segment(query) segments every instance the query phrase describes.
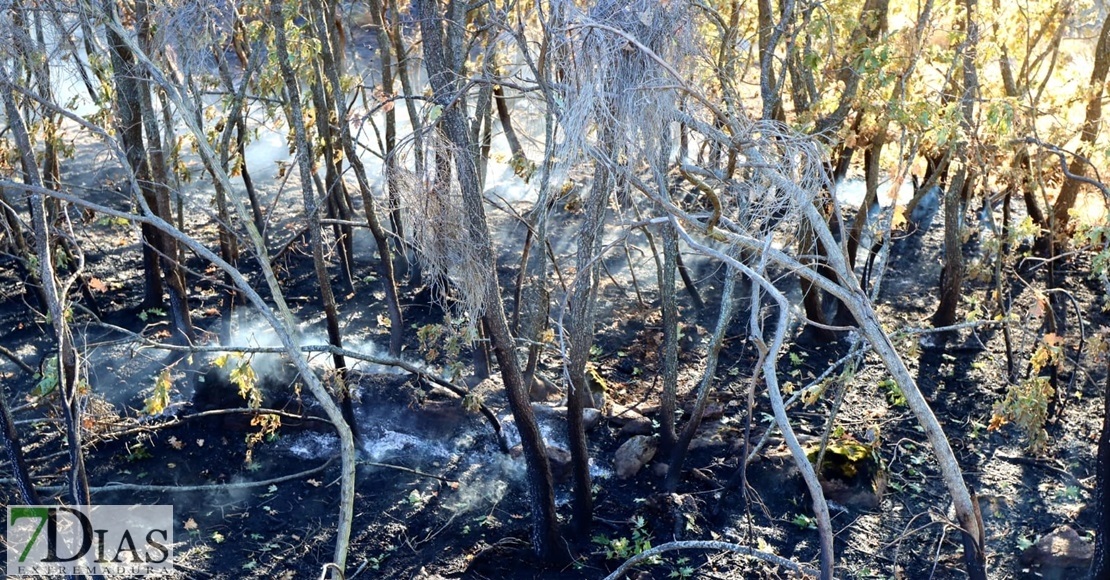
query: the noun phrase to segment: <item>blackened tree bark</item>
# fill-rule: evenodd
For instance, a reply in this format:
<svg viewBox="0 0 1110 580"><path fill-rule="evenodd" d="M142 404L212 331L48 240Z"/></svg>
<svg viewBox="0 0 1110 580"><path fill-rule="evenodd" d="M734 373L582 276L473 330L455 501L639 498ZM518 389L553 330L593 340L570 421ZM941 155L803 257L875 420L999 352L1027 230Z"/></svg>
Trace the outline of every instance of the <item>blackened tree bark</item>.
<svg viewBox="0 0 1110 580"><path fill-rule="evenodd" d="M321 57L324 73L330 88L327 104L329 108L328 115L336 118L339 137L346 158L356 177L368 226L375 241L379 255L378 272L382 282L390 324L390 355L399 357L404 337L404 324L396 284L394 266L387 235L379 219L366 171L357 152L355 142L350 130L346 100L340 81L340 63L332 49L339 44L332 39L333 33L329 28L326 21L317 21L316 32L321 42ZM318 14L327 14L326 3L316 0L311 4Z"/></svg>
<svg viewBox="0 0 1110 580"><path fill-rule="evenodd" d="M216 61L220 77L227 91L234 94L226 111L226 121L217 146L220 163L219 171L230 176L231 140L234 133L237 139L238 158L236 162L245 186L250 203L256 229L264 234L265 221L245 161L245 124L243 112L246 89L260 68L263 61L260 57L261 51L252 51L245 66L237 88L226 59L222 50L216 49L212 53ZM232 229L231 212L228 206L228 197L236 193L226 191L217 174L217 168L204 164L212 176L216 197L219 236L220 256L233 267L239 263L239 240ZM231 318L240 296L229 275L225 274L226 287L225 294L225 304L221 314L221 341L226 344L231 339Z"/></svg>
<svg viewBox="0 0 1110 580"><path fill-rule="evenodd" d="M149 89L143 69L137 65L132 51L114 28L106 25L106 34L109 44L116 88L116 99L119 134L131 170L136 175L140 191L133 194L143 196L146 204L162 219L172 223L164 167L160 163L161 146L157 141L157 132L147 128L147 136L156 159L153 168L144 140L144 93L149 104ZM174 326L173 332L179 339L192 342L194 333L189 312L183 272L177 262L178 254L176 242L153 227L144 224L142 228L143 238L144 276L147 281L143 308L163 305L163 292L168 289L170 294L170 315ZM115 0L104 0L103 9L110 20L118 20ZM137 24L141 27L148 26L144 1L137 4ZM140 43L145 35L140 29ZM157 121L150 118L150 124L156 125Z"/></svg>
<svg viewBox="0 0 1110 580"><path fill-rule="evenodd" d="M149 193L144 189L144 193L156 214L171 222L169 177L157 118L152 104L150 83L143 74L143 81L135 86L138 95L139 115L145 133L146 155L151 178ZM170 301L170 313L178 338L191 342L195 335L187 302L188 298L184 272L178 261L181 255L177 241L159 230L156 234L156 240L159 245L159 264L167 288ZM155 54L153 34L146 0L136 0L135 13L140 45L147 54Z"/></svg>
<svg viewBox="0 0 1110 580"><path fill-rule="evenodd" d="M5 455L11 465L15 482L21 501L29 505L39 505L38 495L31 481L18 431L12 417L7 401L7 395L0 385L0 437L3 441ZM12 119L20 119L10 85L5 82L5 87L3 95L6 114ZM42 285L36 286L43 295L42 299L44 308L49 307ZM23 162L26 167L27 161L33 163L33 157L24 154ZM25 173L28 183L32 183L33 177L29 175L25 166ZM41 196L37 199L31 199L32 203L42 203ZM7 82L7 74L5 70L3 80Z"/></svg>
<svg viewBox="0 0 1110 580"><path fill-rule="evenodd" d="M956 143L956 159L961 160L945 193L944 204L945 241L944 262L940 283L940 301L931 322L937 327L955 324L965 276L966 267L963 258L961 228L968 198L974 190L977 172L969 158L969 147L966 141ZM975 112L975 102L979 91L977 71L975 63L979 33L976 18L977 0L964 0L966 27L966 39L961 47L963 76L960 102L962 127L970 135L973 131L972 125Z"/></svg>
<svg viewBox="0 0 1110 580"><path fill-rule="evenodd" d="M446 57L444 31L446 27L449 46L460 45L463 27L451 22L445 27L436 0L419 0L416 4L423 40L425 63L435 102L444 109L439 121L453 149L454 165L461 190L468 223L463 225L467 230L472 243L479 248L483 271L496 273L496 263L483 205L483 199L468 130L458 99L460 88L457 67L452 67ZM544 442L533 414L500 294L496 275L490 275L485 285L483 300L485 311L483 318L488 328L493 349L498 362L511 409L521 437L523 453L526 462L533 528L532 532L533 550L540 559L551 560L558 557L558 521L555 508L553 482Z"/></svg>
<svg viewBox="0 0 1110 580"><path fill-rule="evenodd" d="M408 249L399 195L396 108L388 105L385 109L385 135L384 150L387 196L390 205L389 210L390 224L393 230L396 256L396 275L402 279L408 275L410 266L408 256ZM387 29L387 17L382 0L369 0L369 9L377 40L382 81L382 94L384 98L392 98L395 92L394 65L389 33Z"/></svg>
<svg viewBox="0 0 1110 580"><path fill-rule="evenodd" d="M835 135L845 123L852 111L858 107L857 98L863 78L858 61L865 49L878 40L887 29L889 0L867 0L861 9L860 18L861 26L854 30L848 42L848 47L837 71L838 84L843 87L836 109L815 122L814 134L820 139L827 140L829 135ZM802 279L803 303L807 318L820 324L830 324L825 312L825 301L822 293L809 282ZM801 239L801 254L813 254L822 259L828 251L820 241L805 232ZM837 178L839 173L847 170L856 147L839 146L840 154L835 167L831 169L832 177ZM835 339L837 334L827 329L809 325L805 331L818 342L827 342ZM856 127L861 123L862 115L860 111L853 122ZM846 315L842 304L837 318L842 319ZM832 272L823 267L821 271L832 279ZM866 211L866 207L861 205L861 211ZM765 99L764 110L768 107Z"/></svg>
<svg viewBox="0 0 1110 580"><path fill-rule="evenodd" d="M22 448L21 439L11 414L6 395L0 386L0 438L3 442L4 450L4 455L12 467L13 477L21 501L28 505L38 505L40 501L31 479Z"/></svg>
<svg viewBox="0 0 1110 580"><path fill-rule="evenodd" d="M570 317L569 324L569 360L567 364L568 386L567 402L568 436L573 465L574 491L573 527L578 534L588 534L593 514L592 487L589 471L589 454L582 412L586 406L599 406L592 400L586 374L586 364L593 341L602 229L613 185L610 173L602 163L596 163L592 185L586 202L577 242L577 272L569 300Z"/></svg>
<svg viewBox="0 0 1110 580"><path fill-rule="evenodd" d="M320 219L319 199L315 193L312 178L315 174L312 148L301 109L301 95L298 81L290 63L285 31L285 21L281 9L281 0L273 0L270 13L274 34L275 45L286 94L286 112L294 132L298 165L314 267L325 311L326 325L330 344L342 349L342 340L337 307L325 260ZM345 388L346 362L340 353L333 353L333 361L340 383L341 408L345 419L356 438L357 432L351 399ZM318 116L325 113L318 110Z"/></svg>
<svg viewBox="0 0 1110 580"><path fill-rule="evenodd" d="M1102 111L1106 80L1110 69L1110 16L1103 23L1096 48L1095 59L1089 86L1089 95L1086 108L1085 119L1080 136L1081 144L1080 155L1072 157L1068 171L1073 175L1085 176L1089 162L1085 157L1094 147L1102 120ZM1058 249L1071 232L1071 212L1077 200L1081 184L1079 180L1070 178L1065 180L1052 208L1052 244Z"/></svg>
<svg viewBox="0 0 1110 580"><path fill-rule="evenodd" d="M1107 376L1104 387L1103 402L1104 420L1098 442L1096 461L1097 484L1095 496L1095 510L1097 521L1093 558L1089 576L1092 580L1102 580L1110 577L1110 550L1107 545L1107 540L1110 535L1110 499L1107 495L1107 486L1110 482L1110 357L1107 361Z"/></svg>
<svg viewBox="0 0 1110 580"><path fill-rule="evenodd" d="M733 267L727 267L725 280L721 295L718 321L710 342L706 358L706 366L698 390L694 406L670 454L668 473L663 486L663 492L670 493L675 491L681 476L682 467L691 443L702 420L709 400L709 395L727 330L732 321L734 308L734 292L739 274Z"/></svg>
<svg viewBox="0 0 1110 580"><path fill-rule="evenodd" d="M663 266L659 274L659 291L662 314L663 340L661 358L663 367L662 372L663 390L660 400L660 449L665 454L672 453L677 439L675 423L678 371L678 308L675 293L678 246L678 234L669 222L663 225ZM662 195L668 195L664 189Z"/></svg>

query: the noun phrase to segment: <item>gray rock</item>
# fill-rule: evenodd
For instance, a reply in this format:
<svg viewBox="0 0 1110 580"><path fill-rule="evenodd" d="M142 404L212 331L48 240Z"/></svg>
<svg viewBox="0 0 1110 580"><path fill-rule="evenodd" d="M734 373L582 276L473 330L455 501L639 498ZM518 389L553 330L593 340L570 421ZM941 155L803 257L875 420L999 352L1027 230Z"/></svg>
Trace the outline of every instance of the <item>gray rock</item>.
<svg viewBox="0 0 1110 580"><path fill-rule="evenodd" d="M590 431L596 428L600 424L602 415L601 416L601 411L595 408L585 408L583 411L583 419L586 431Z"/></svg>
<svg viewBox="0 0 1110 580"><path fill-rule="evenodd" d="M618 478L625 479L636 475L644 465L651 461L657 450L657 444L654 438L646 435L637 435L628 440L617 449L614 459L614 469Z"/></svg>
<svg viewBox="0 0 1110 580"><path fill-rule="evenodd" d="M723 441L718 437L711 433L707 434L703 434L694 438L689 445L689 450L692 451L708 447L718 446L723 444Z"/></svg>
<svg viewBox="0 0 1110 580"><path fill-rule="evenodd" d="M619 432L619 436L623 437L641 435L652 435L653 427L651 420L642 417L638 419L624 423L624 424Z"/></svg>
<svg viewBox="0 0 1110 580"><path fill-rule="evenodd" d="M1065 525L1040 538L1036 543L1023 551L1021 561L1024 565L1037 568L1042 578L1064 578L1086 572L1094 555L1094 547L1082 539L1075 530Z"/></svg>
<svg viewBox="0 0 1110 580"><path fill-rule="evenodd" d="M551 466L552 474L555 481L560 482L569 481L572 475L572 457L570 451L551 445L547 445L546 450L548 459Z"/></svg>
<svg viewBox="0 0 1110 580"><path fill-rule="evenodd" d="M562 390L551 381L537 373L533 379L532 385L530 385L529 394L530 400L534 402L540 402L547 401L560 395Z"/></svg>
<svg viewBox="0 0 1110 580"><path fill-rule="evenodd" d="M645 420L644 415L631 407L627 407L616 402L612 402L609 407L608 417L610 421L617 425L623 425L631 421Z"/></svg>
<svg viewBox="0 0 1110 580"><path fill-rule="evenodd" d="M724 416L725 407L719 403L711 402L706 405L706 406L703 412L702 419L703 422L708 422L717 420ZM684 408L687 417L693 414L694 406L692 403Z"/></svg>
<svg viewBox="0 0 1110 580"><path fill-rule="evenodd" d="M553 416L560 421L566 421L568 408L564 406L553 406L550 404L533 402L532 406L534 413L538 416ZM583 419L585 430L588 431L592 430L600 424L601 418L601 412L593 408L583 408Z"/></svg>
<svg viewBox="0 0 1110 580"><path fill-rule="evenodd" d="M554 479L559 482L564 482L569 481L573 473L572 461L572 457L569 451L550 444L546 444L545 448ZM509 454L515 459L519 459L523 457L523 451L522 446L518 444L510 449Z"/></svg>

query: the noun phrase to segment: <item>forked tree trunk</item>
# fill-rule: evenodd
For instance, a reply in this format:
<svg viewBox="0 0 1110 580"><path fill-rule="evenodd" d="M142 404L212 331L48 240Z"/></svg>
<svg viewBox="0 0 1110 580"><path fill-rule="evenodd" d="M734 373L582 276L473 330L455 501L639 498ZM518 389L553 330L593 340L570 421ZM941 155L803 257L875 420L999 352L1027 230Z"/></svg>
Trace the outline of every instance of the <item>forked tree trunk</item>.
<svg viewBox="0 0 1110 580"><path fill-rule="evenodd" d="M332 52L333 43L325 20L317 22L316 33L321 41L321 59L330 90L328 101L329 112L338 120L339 137L347 160L356 177L368 226L375 241L379 256L378 271L384 291L390 323L390 356L400 356L405 329L397 291L393 261L387 236L377 216L376 206L364 166L361 161L349 127L346 97L341 87L339 63ZM320 15L329 13L322 0L314 0L310 5Z"/></svg>
<svg viewBox="0 0 1110 580"><path fill-rule="evenodd" d="M511 409L520 434L526 467L533 527L532 534L533 550L540 559L551 560L558 557L558 521L554 501L554 487L544 442L533 413L499 292L495 258L485 215L477 171L471 155L472 145L458 99L457 69L449 65L445 52L443 32L446 27L449 38L448 45L459 45L462 29L457 23L449 23L444 28L436 0L420 0L416 3L424 47L425 63L432 88L434 101L443 107L441 123L455 153L453 157L468 223L463 225L479 251L482 269L491 273L485 287L483 299L491 343L498 362Z"/></svg>
<svg viewBox="0 0 1110 580"><path fill-rule="evenodd" d="M168 189L166 185L164 164L160 161L161 148L156 131L151 131L151 125L156 126L158 121L150 118L146 131L151 148L148 153L143 136L145 117L153 114L151 107L144 107L144 97L149 106L149 91L142 68L138 66L130 48L112 27L106 27L116 88L116 97L119 122L119 136L124 148L130 169L136 176L141 191L136 192L157 216L169 222L173 221L169 209ZM193 341L193 329L188 308L184 277L177 262L178 254L176 242L150 226L143 226L143 257L146 288L143 308L162 306L164 290L169 290L173 333L182 340ZM140 27L140 42L147 44L141 27L148 26L144 1L137 4L137 23ZM104 0L104 9L110 20L117 20L115 0ZM153 166L148 154L153 154Z"/></svg>
<svg viewBox="0 0 1110 580"><path fill-rule="evenodd" d="M569 359L567 363L568 386L567 401L568 437L572 458L574 486L574 508L572 525L578 535L588 535L593 515L592 487L589 469L589 452L583 417L585 406L595 406L586 376L586 365L594 338L594 325L602 232L605 214L613 187L610 173L602 163L595 163L594 177L586 203L577 241L577 273L569 299ZM602 128L604 148L611 148L611 133Z"/></svg>
<svg viewBox="0 0 1110 580"><path fill-rule="evenodd" d="M301 108L301 96L298 81L290 64L283 19L279 11L273 11L271 23L275 32L275 45L287 96L286 110L294 131L299 172L315 272L325 313L327 331L330 344L338 348L343 347L337 307L325 260L320 219L319 199L315 193L312 178L315 174L313 160L313 153ZM345 380L346 366L345 359L340 353L333 353L333 361L340 383L341 409L353 435L357 437L357 430L350 396L346 389ZM317 112L318 116L324 114L323 110Z"/></svg>
<svg viewBox="0 0 1110 580"><path fill-rule="evenodd" d="M726 266L726 276L720 300L720 310L716 327L709 345L703 376L698 389L694 406L670 455L668 472L663 487L663 492L672 493L676 490L681 476L682 467L690 445L704 415L707 405L725 335L732 321L734 306L734 292L739 274L734 268Z"/></svg>
<svg viewBox="0 0 1110 580"><path fill-rule="evenodd" d="M944 261L940 284L940 300L932 321L936 327L953 325L956 321L965 275L965 265L962 252L962 239L961 232L967 200L974 190L977 171L968 159L968 142L962 141L956 144L956 157L962 161L945 194L944 203L945 242ZM966 13L966 24L967 36L962 47L963 73L963 88L960 103L962 117L961 125L970 134L974 120L975 102L978 92L978 80L975 60L977 52L978 30L976 10L978 0L963 0Z"/></svg>
<svg viewBox="0 0 1110 580"><path fill-rule="evenodd" d="M169 172L167 167L159 125L152 103L149 82L145 80L138 85L140 112L146 136L147 156L152 178L153 210L169 222L172 218L170 203ZM182 255L175 240L159 231L157 237L162 247L159 262L170 300L170 314L179 339L191 342L196 338L188 305L188 295L184 271L179 261ZM148 54L154 54L153 35L146 0L137 0L134 4L140 44Z"/></svg>

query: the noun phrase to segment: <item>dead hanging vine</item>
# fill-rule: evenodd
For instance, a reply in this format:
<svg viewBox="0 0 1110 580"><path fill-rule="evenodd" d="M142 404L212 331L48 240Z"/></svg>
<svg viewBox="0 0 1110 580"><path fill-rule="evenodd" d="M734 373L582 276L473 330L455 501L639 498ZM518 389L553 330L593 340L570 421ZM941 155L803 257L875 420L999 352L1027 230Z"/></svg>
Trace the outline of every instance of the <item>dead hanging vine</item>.
<svg viewBox="0 0 1110 580"><path fill-rule="evenodd" d="M592 95L601 90L597 83L614 80L609 76L637 66L638 75L619 78L621 90L615 103L650 91L654 99L635 116L621 116L622 106L609 106L610 119L598 123L623 135L619 152L602 143L578 142L580 150L631 184L670 217L658 223L671 225L690 247L737 269L778 303L779 321L775 338L764 343L760 324L753 322L750 332L765 348L764 378L771 393L777 424L784 434L791 432L781 396L777 394L776 363L783 332L795 311L776 288L765 279L763 268L772 265L793 272L845 303L871 348L882 360L928 437L963 527L969 567L983 570L983 533L975 505L946 436L886 332L846 258L845 240L836 240L818 207L829 188L824 156L815 138L800 135L779 123L726 116L679 72L687 53L673 27L651 28L656 22L673 23L659 17L667 10L636 6L646 12L612 15L601 21L596 10L567 25L568 34L588 37L567 67L581 75L571 85L561 119L570 127L597 109ZM677 121L728 151L735 160L736 176L720 168L703 168L701 173L713 176L718 202L710 215L691 214L674 202L665 177L673 172L689 175L682 161L671 161L666 126ZM800 447L790 444L794 458L809 485L822 537L822 577L831 577L833 564L831 529L817 478ZM804 224L828 250L822 262L784 250ZM704 107L699 110L723 125L727 132L701 120L694 104L679 109L679 93L693 98L689 102ZM733 255L753 256L762 266L757 270ZM653 41L662 29L673 35L664 41ZM596 56L589 47L608 47ZM699 190L709 187L700 180L693 181ZM580 129L571 135L598 134ZM640 173L645 166L650 176L641 180Z"/></svg>

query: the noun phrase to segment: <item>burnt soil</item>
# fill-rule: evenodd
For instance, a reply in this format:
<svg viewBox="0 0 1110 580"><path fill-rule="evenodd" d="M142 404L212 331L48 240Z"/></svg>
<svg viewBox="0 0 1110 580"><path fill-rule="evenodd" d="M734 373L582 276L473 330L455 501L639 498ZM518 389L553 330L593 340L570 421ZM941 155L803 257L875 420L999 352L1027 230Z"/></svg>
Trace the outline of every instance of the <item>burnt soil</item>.
<svg viewBox="0 0 1110 580"><path fill-rule="evenodd" d="M805 492L777 436L747 472L748 492L722 490L735 473L749 419L745 401L757 354L746 336L747 311L736 315L721 357L711 406L721 414L704 426L675 494L661 494L660 455L634 477L621 480L611 473L614 450L625 440L619 421L605 419L589 436L595 471L596 518L592 534L566 536L571 559L553 565L536 562L528 552L529 516L521 460L501 453L486 421L419 377L363 367L351 377L358 387L361 449L360 466L348 571L360 578L600 578L623 562L612 546L642 538L655 545L674 539L716 539L750 545L811 566L817 563L817 534ZM330 428L322 421L286 418L276 436L254 443L247 463L248 438L259 430L245 413L190 419L200 409L243 406L206 354L178 362L172 369L174 404L168 413L152 418L142 414L143 398L167 362L167 353L137 344L77 313L73 322L79 344L87 353L87 462L91 485L218 486L197 490L99 490L93 503L174 504L177 578L315 578L333 551L339 469ZM1027 451L1028 438L1012 425L987 429L1007 385L1003 336L996 326L958 332L944 341L911 335L896 342L949 437L968 482L980 496L992 579L1036 577L1018 558L1024 547L1062 524L1091 536L1095 443L1101 421L1102 366L1079 345L1078 308L1087 336L1107 325L1083 256L1057 266L1056 275L1076 302L1061 301L1058 312L1068 361L1061 365L1056 413L1047 427L1047 444L1038 454ZM877 360L869 357L850 379L831 385L818 400L792 410L795 428L803 437L818 438L841 389L844 395L836 423L839 438L862 440L879 433L873 449L889 480L876 506L833 508L838 578L963 578L960 540L936 463L913 416L884 383L886 374ZM603 276L602 310L592 363L608 383L608 400L652 414L659 401L661 331L652 269L638 272L645 305L638 303L624 255L610 259L613 277ZM141 274L133 229L86 214L88 275L108 285L97 297L107 322L156 339L165 328L164 316L139 309ZM937 226L899 243L878 308L890 331L929 326L939 274L940 232ZM0 376L16 415L37 484L45 489L65 483L64 436L53 401L24 405L37 380L5 361L0 362ZM721 273L689 254L685 255L708 306L697 313L682 292L683 343L679 391L685 402L701 377L708 333L715 323ZM48 326L31 315L15 268L6 260L0 273L0 343L34 366L51 354ZM775 578L789 574L757 561L722 553L674 552L640 569L640 578ZM348 334L365 343L387 343L378 321L384 309L369 257L358 258L353 291L335 279ZM321 309L306 248L296 243L280 263L287 294L308 332L321 332ZM813 345L795 328L778 366L783 381L805 385L847 352L847 342ZM192 314L212 345L218 325L219 287L200 260L191 258ZM1021 378L1041 329L1034 293L1014 283L1016 371ZM310 417L321 413L280 364L263 378L265 405ZM519 226L493 209L501 226L499 276L503 288L512 288L519 260ZM413 328L443 323L443 311L423 288L405 289L405 323ZM756 441L769 427L770 408L761 389L751 419L751 438ZM510 416L495 377L477 387L504 421ZM989 282L968 281L963 313L987 301ZM566 440L558 415L542 415L552 445ZM443 352L429 363L440 369L457 359L469 363L469 346L456 354ZM556 484L560 515L569 519L570 482ZM424 353L415 331L407 333L405 353L417 361ZM570 232L579 217L560 208L555 220ZM313 473L262 486L243 486L320 467ZM543 359L550 379L561 383L556 358ZM16 502L12 486L0 486L0 502ZM0 462L0 477L9 477L10 465ZM788 289L797 283L784 276L778 283ZM1043 284L1043 270L1027 275ZM201 235L212 227L199 217ZM248 313L239 326L255 324Z"/></svg>

